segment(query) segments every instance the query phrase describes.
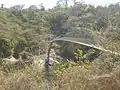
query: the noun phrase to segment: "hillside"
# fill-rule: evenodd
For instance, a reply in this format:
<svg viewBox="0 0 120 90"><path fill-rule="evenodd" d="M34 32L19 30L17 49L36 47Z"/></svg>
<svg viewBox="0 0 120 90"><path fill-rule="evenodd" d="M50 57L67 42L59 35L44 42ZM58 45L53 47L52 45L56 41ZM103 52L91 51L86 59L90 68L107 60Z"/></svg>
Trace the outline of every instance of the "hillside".
<svg viewBox="0 0 120 90"><path fill-rule="evenodd" d="M0 90L48 90L45 88L53 88L50 90L107 90L105 89L114 90L119 90L120 88L119 86L120 80L119 76L120 72L120 68L119 66L120 62L119 55L115 55L114 52L112 53L101 52L96 50L92 50L91 48L82 46L72 43L61 41L63 42L56 42L52 47L51 55L50 56L52 65L49 65L50 69L49 73L53 73L50 81L45 75L46 69L44 68L44 64L47 57L48 49L49 49L50 41L56 38L63 38L65 37L88 45L91 44L109 50L114 51L120 53L119 43L120 45L120 7L119 3L113 4L108 5L110 6L97 6L97 7L83 3L77 2L73 2L74 5L69 7L65 4L58 3L54 8L47 10L42 4L38 7L32 4L29 8L24 8L24 5L16 5L12 7L8 8L2 7L0 9L0 81L1 79L0 86Z"/></svg>

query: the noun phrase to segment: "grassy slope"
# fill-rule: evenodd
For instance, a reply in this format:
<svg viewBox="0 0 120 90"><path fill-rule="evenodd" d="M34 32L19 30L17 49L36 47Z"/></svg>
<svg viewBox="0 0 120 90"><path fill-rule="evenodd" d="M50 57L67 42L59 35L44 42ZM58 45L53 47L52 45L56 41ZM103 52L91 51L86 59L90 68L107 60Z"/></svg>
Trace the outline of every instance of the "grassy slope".
<svg viewBox="0 0 120 90"><path fill-rule="evenodd" d="M102 62L98 63L100 64L94 63L93 63L89 65L85 65L81 67L79 66L70 68L63 73L62 74L62 75L56 78L55 83L55 90L119 90L120 88L119 86L120 82L120 72L119 70L120 68L117 68L117 71L115 66L113 70L113 66L112 68L111 66L112 70L106 69L108 68L107 64L102 64Z"/></svg>
<svg viewBox="0 0 120 90"><path fill-rule="evenodd" d="M101 64L93 63L88 65L83 65L82 67L78 66L71 67L62 72L62 74L56 77L55 76L53 81L52 81L54 84L53 90L108 90L119 90L120 88L119 86L120 82L120 72L118 67L117 71L115 67L112 71L108 70L106 65L105 64ZM15 72L6 73L2 71L0 71L0 90L46 90L45 85L44 73L39 69L34 66L30 66L32 67L27 67L23 69L14 71ZM105 67L107 68L102 68L101 70L101 67Z"/></svg>
<svg viewBox="0 0 120 90"><path fill-rule="evenodd" d="M43 72L42 71L35 68L36 67L30 66L32 67L27 67L21 70L17 70L12 72L6 73L2 71L0 71L0 90L44 90L45 86L44 81L45 81L43 77L44 77L43 74Z"/></svg>

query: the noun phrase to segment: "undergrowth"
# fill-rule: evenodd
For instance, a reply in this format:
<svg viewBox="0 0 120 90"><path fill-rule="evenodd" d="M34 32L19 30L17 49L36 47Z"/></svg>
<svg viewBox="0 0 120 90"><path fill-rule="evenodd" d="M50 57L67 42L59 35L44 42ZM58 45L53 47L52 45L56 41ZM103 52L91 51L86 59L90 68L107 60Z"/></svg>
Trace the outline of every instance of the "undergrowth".
<svg viewBox="0 0 120 90"><path fill-rule="evenodd" d="M119 64L120 62L118 56L113 57L110 53L110 55L103 54L102 58L99 60L95 60L97 61L90 62L86 59L88 61L80 61L77 63L67 63L61 62L57 64L54 64L52 69L53 75L51 83L52 87L52 90L108 90L119 90L120 88L119 86L120 82L120 69ZM44 77L44 71L43 71L37 67L31 64L31 65L23 67L25 68L15 70L15 68L8 72L3 71L3 69L0 70L0 90L46 90L46 81ZM86 55L82 54L81 55L79 58L84 56ZM80 54L79 52L78 54Z"/></svg>
<svg viewBox="0 0 120 90"><path fill-rule="evenodd" d="M2 69L0 72L0 90L45 90L45 85L44 81L45 83L44 77L44 73L39 69L34 66L33 67L32 65L28 67L27 65L26 67L22 69L17 70L13 71L15 72L11 71L8 73L9 72L4 72Z"/></svg>
<svg viewBox="0 0 120 90"><path fill-rule="evenodd" d="M84 61L80 60L79 60L77 64L71 64L60 62L62 63L54 65L53 72L54 73L53 84L54 90L119 90L120 88L119 86L120 82L120 70L119 63L120 63L119 59L117 55L113 57L113 55L111 54L103 54L102 58L101 59L96 61L90 62L87 60ZM81 59L86 57L86 55L83 55L81 50L77 50L80 52L75 54L76 56L76 58ZM78 55L79 57L79 58L77 57Z"/></svg>

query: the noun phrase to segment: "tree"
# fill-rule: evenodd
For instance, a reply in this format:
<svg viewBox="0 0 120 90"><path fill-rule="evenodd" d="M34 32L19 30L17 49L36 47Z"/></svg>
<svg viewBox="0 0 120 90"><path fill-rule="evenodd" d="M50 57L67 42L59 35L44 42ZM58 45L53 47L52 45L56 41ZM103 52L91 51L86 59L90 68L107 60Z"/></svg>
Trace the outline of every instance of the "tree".
<svg viewBox="0 0 120 90"><path fill-rule="evenodd" d="M11 10L14 15L19 15L17 16L21 15L23 9L25 5L16 5L12 7L11 6Z"/></svg>
<svg viewBox="0 0 120 90"><path fill-rule="evenodd" d="M1 8L4 8L4 4L1 4Z"/></svg>
<svg viewBox="0 0 120 90"><path fill-rule="evenodd" d="M14 55L14 53L20 53L18 52L14 52L14 48L19 44L20 44L20 42L24 44L25 45L26 42L24 37L22 37L20 33L16 31L9 30L5 31L6 30L1 30L0 33L0 42L1 56L8 57L10 55ZM25 49L21 49L24 47L25 47L24 45L22 48L18 48L19 49L20 49L21 51Z"/></svg>
<svg viewBox="0 0 120 90"><path fill-rule="evenodd" d="M40 7L40 11L45 11L45 6L44 8L43 3L42 3L38 6Z"/></svg>
<svg viewBox="0 0 120 90"><path fill-rule="evenodd" d="M60 0L56 2L58 3L57 4L63 3L61 4L64 5L66 9L68 6L68 1L70 0Z"/></svg>

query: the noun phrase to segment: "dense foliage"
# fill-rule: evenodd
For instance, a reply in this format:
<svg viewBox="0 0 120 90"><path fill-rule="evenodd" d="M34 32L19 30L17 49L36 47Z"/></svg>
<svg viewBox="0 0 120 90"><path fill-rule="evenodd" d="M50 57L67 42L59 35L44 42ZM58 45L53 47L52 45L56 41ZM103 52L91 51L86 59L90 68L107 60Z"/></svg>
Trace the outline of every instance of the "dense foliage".
<svg viewBox="0 0 120 90"><path fill-rule="evenodd" d="M100 6L95 7L91 5L88 5L84 3L73 0L73 6L68 7L67 2L70 0L60 0L54 8L45 11L45 7L41 4L40 3L39 7L32 5L28 8L24 8L24 5L16 5L10 8L4 8L4 7L3 3L0 10L0 57L7 57L11 55L16 56L14 57L19 58L20 54L24 52L27 52L33 55L38 55L46 53L48 42L50 40L54 38L54 37L61 36L71 37L84 38L93 42L97 42L98 44L105 43L109 43L105 41L114 41L119 40L119 36L120 20L119 21L120 15L120 7L119 3L109 5L104 7ZM97 37L95 35L99 34ZM97 39L98 37L99 41Z"/></svg>

